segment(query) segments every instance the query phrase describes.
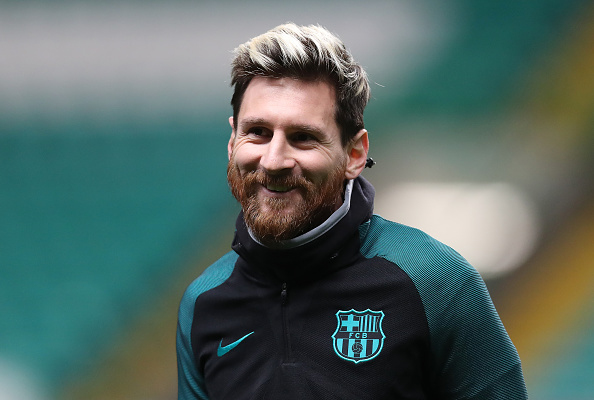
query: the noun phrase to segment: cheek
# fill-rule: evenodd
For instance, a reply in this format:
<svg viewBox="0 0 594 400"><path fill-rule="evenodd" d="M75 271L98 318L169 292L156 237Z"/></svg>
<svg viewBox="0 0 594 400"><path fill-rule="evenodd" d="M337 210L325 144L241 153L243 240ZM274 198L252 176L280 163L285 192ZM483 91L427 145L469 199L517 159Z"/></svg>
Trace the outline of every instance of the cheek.
<svg viewBox="0 0 594 400"><path fill-rule="evenodd" d="M310 169L306 170L302 169L301 174L308 180L317 186L321 186L327 183L332 176L333 169L322 168L324 169Z"/></svg>
<svg viewBox="0 0 594 400"><path fill-rule="evenodd" d="M319 183L327 181L330 178L334 178L338 172L343 172L345 165L345 158L339 154L336 154L333 159L325 158L325 157L320 159L315 162L311 162L308 169L308 173L313 181Z"/></svg>
<svg viewBox="0 0 594 400"><path fill-rule="evenodd" d="M258 154L247 146L240 146L235 148L231 156L231 162L241 171L245 171L252 170L257 168L259 158Z"/></svg>

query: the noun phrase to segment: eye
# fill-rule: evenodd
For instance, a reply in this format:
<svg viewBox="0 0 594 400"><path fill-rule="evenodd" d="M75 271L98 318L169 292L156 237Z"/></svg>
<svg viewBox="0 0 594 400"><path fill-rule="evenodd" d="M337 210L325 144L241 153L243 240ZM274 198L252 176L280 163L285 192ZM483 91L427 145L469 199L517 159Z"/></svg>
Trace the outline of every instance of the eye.
<svg viewBox="0 0 594 400"><path fill-rule="evenodd" d="M257 140L259 141L263 140L266 140L272 136L272 135L271 131L264 127L260 126L253 126L249 127L248 125L243 131L243 135L247 137L249 137L253 140Z"/></svg>
<svg viewBox="0 0 594 400"><path fill-rule="evenodd" d="M257 136L263 136L264 134L264 129L260 127L253 127L247 130L248 133Z"/></svg>
<svg viewBox="0 0 594 400"><path fill-rule="evenodd" d="M316 138L311 134L304 132L299 132L294 135L294 140L297 142L303 142L314 141Z"/></svg>

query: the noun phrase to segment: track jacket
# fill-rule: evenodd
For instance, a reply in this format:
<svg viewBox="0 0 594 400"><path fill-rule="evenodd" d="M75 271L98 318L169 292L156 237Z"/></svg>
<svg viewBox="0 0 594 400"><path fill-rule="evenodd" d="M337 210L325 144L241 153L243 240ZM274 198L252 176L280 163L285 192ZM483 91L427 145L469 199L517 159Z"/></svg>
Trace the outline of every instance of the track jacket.
<svg viewBox="0 0 594 400"><path fill-rule="evenodd" d="M240 213L232 250L212 265L188 287L180 303L177 337L179 399L239 400L244 399L374 399L447 399L514 400L527 398L519 357L502 324L480 275L459 254L419 230L386 220L372 213L374 188L360 177L348 184L345 203L325 224L277 249L266 248L252 238Z"/></svg>

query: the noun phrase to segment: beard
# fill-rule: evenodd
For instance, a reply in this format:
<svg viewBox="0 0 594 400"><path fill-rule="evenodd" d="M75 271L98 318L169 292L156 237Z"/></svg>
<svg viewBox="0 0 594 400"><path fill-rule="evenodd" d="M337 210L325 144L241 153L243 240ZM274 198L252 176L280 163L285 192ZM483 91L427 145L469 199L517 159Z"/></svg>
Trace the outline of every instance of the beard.
<svg viewBox="0 0 594 400"><path fill-rule="evenodd" d="M228 164L227 173L228 182L233 195L239 202L243 210L245 223L258 240L262 243L268 245L273 245L285 240L296 237L316 227L326 220L342 204L343 198L346 166L344 162L340 163L324 182L317 184L305 177L292 175L272 176L261 170L251 171L242 176L232 157ZM260 200L257 195L263 186L274 185L291 188L300 192L300 197L297 201L282 197L266 197ZM290 206L292 211L287 212Z"/></svg>

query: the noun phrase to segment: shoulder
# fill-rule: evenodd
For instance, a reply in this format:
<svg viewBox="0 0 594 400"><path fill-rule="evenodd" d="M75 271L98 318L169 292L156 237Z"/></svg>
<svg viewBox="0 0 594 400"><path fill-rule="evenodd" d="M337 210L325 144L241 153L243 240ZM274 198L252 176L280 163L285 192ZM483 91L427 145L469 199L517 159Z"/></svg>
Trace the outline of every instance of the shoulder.
<svg viewBox="0 0 594 400"><path fill-rule="evenodd" d="M180 314L184 308L189 307L193 308L193 306L197 298L202 294L210 290L219 286L228 279L232 272L233 272L238 255L234 251L230 251L204 270L204 272L189 285L185 291L180 304Z"/></svg>
<svg viewBox="0 0 594 400"><path fill-rule="evenodd" d="M198 369L193 355L192 330L196 302L200 295L223 284L232 273L238 256L233 252L229 252L209 267L187 287L179 306L176 345L178 368L178 385L179 399L207 399L204 383L204 377Z"/></svg>
<svg viewBox="0 0 594 400"><path fill-rule="evenodd" d="M443 307L448 304L448 300L457 296L463 291L472 291L475 295L486 296L487 292L480 274L458 252L418 229L384 219L375 214L369 221L360 227L361 247L361 254L367 258L380 257L392 263L406 273L412 281L420 295L429 318L441 313Z"/></svg>
<svg viewBox="0 0 594 400"><path fill-rule="evenodd" d="M362 254L367 258L380 257L387 259L397 265L414 278L437 279L443 276L476 274L476 270L455 250L435 239L426 233L416 228L387 220L378 215L374 215L369 221L360 227L361 249Z"/></svg>
<svg viewBox="0 0 594 400"><path fill-rule="evenodd" d="M369 221L360 227L361 251L366 258L381 257L405 272L413 282L421 298L430 333L432 354L438 377L436 383L440 393L451 393L453 398L485 398L525 398L525 388L518 355L496 311L480 274L457 252L418 229L386 220L375 214ZM476 371L484 372L478 375Z"/></svg>

